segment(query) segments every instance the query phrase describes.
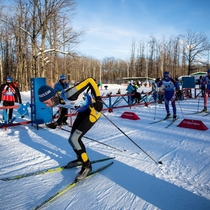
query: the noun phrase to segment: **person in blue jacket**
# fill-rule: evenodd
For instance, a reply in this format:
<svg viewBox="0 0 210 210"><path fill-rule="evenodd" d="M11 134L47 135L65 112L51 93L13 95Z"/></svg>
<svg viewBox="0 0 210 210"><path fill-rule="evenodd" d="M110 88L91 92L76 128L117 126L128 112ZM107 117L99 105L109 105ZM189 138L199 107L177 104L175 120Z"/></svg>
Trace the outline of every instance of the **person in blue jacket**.
<svg viewBox="0 0 210 210"><path fill-rule="evenodd" d="M158 88L158 79L157 79L153 82L152 83L152 89L153 95L152 93L154 101L156 102L158 98L158 90L157 92Z"/></svg>
<svg viewBox="0 0 210 210"><path fill-rule="evenodd" d="M176 97L176 91L178 91L178 87L179 89L177 82L174 81L174 79L170 78L169 72L167 71L165 71L164 74L164 76L160 82L159 81L158 87L161 87L164 91L164 96L165 108L167 113L166 118L170 117L169 105L170 101L173 109L173 119L175 119L177 118L176 111L176 103L175 105Z"/></svg>
<svg viewBox="0 0 210 210"><path fill-rule="evenodd" d="M128 94L133 94L134 90L135 90L132 84L134 82L129 82L129 83L126 89L127 93ZM133 100L132 102L132 96L130 95L128 97L128 104L132 104Z"/></svg>
<svg viewBox="0 0 210 210"><path fill-rule="evenodd" d="M207 112L207 107L208 99L210 92L210 69L207 70L207 75L203 78L203 82L202 83L204 91L204 109L200 112Z"/></svg>
<svg viewBox="0 0 210 210"><path fill-rule="evenodd" d="M182 100L182 92L180 88L180 83L178 78L175 78L175 82L177 83L176 96L176 100Z"/></svg>
<svg viewBox="0 0 210 210"><path fill-rule="evenodd" d="M69 87L68 83L67 82L66 77L65 75L61 75L58 82L54 85L54 90L55 90L57 94L61 94L61 92L65 89ZM58 125L62 125L61 124L65 125L69 124L67 122L67 118L66 116L65 115L69 114L68 113L68 109L66 108L60 107L59 110L59 115L57 121ZM61 105L63 103L64 105L64 101L61 101ZM64 118L62 117L61 119L61 115L62 116L65 116L65 117Z"/></svg>

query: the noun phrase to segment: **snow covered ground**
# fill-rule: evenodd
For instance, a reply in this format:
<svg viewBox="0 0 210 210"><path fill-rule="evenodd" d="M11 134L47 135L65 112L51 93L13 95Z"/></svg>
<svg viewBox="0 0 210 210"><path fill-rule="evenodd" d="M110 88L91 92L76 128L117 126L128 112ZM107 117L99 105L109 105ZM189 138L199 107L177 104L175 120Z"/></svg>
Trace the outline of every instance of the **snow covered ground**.
<svg viewBox="0 0 210 210"><path fill-rule="evenodd" d="M161 209L170 210L210 210L210 130L204 131L184 128L176 126L184 119L200 120L210 129L210 116L203 117L203 114L191 115L186 114L197 111L198 105L203 109L203 98L198 99L190 99L177 102L177 111L179 118L171 127L165 128L170 120L153 124L149 123L162 118L166 115L164 104L144 106L137 106L130 108L114 109L112 113L104 112L104 114L156 161L163 161L162 165L158 165L135 145L118 129L103 116L85 136L117 148L117 150L86 138L83 138L89 156L91 160L107 157L115 157L113 165L79 184L48 205L42 208L52 210L122 210ZM76 157L67 141L69 133L59 129L53 130L41 126L38 130L29 124L22 126L16 126L0 130L0 178L36 171L65 164ZM0 210L29 210L35 207L74 179L75 175L79 172L79 168L34 176L12 181L0 181ZM108 91L115 93L120 87L123 94L127 86L108 85L108 90L101 90L101 94ZM122 119L121 115L125 112L134 112L141 120ZM23 92L22 95L24 103L30 101L30 93ZM104 163L93 164L94 169ZM66 129L71 129L65 126Z"/></svg>

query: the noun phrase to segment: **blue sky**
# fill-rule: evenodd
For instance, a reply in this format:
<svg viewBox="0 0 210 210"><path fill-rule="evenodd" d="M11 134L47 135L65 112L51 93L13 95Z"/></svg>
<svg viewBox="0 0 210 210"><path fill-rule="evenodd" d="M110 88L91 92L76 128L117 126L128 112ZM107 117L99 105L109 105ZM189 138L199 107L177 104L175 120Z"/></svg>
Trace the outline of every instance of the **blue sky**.
<svg viewBox="0 0 210 210"><path fill-rule="evenodd" d="M189 29L197 33L204 32L210 39L210 17L209 12L210 4L210 0L204 0L200 1L196 0L76 0L77 4L77 10L73 20L74 29L87 29L86 34L81 38L81 43L78 47L78 51L87 56L90 56L100 60L106 57L114 57L124 59L129 59L131 54L131 45L133 40L136 40L137 44L141 41L146 42L150 37L152 35L161 40L163 37L167 38L181 34L185 34Z"/></svg>

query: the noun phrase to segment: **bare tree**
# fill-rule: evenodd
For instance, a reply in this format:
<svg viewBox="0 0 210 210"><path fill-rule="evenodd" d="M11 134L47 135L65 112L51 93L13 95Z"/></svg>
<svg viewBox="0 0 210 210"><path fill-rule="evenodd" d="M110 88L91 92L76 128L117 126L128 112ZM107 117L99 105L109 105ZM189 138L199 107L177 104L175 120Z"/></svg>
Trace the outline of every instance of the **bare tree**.
<svg viewBox="0 0 210 210"><path fill-rule="evenodd" d="M198 59L199 59L206 54L210 47L208 38L202 33L196 33L190 30L188 30L188 32L184 35L180 36L183 40L184 55L186 60L188 63L188 75L192 73L193 67L194 62Z"/></svg>
<svg viewBox="0 0 210 210"><path fill-rule="evenodd" d="M76 53L75 48L80 42L79 37L81 37L85 32L85 30L82 30L74 31L72 27L69 23L71 22L70 18L65 15L60 15L56 13L50 21L49 24L47 38L47 45L49 45L51 49L58 49L54 52L54 59L50 61L52 62L55 68L53 70L52 79L58 78L58 74L64 73L65 75L70 74L70 70L68 68L67 63L67 59L69 56L72 57L79 57ZM58 56L61 55L61 57Z"/></svg>
<svg viewBox="0 0 210 210"><path fill-rule="evenodd" d="M131 47L131 51L130 64L130 68L129 75L126 76L130 77L128 76L135 77L136 75L136 67L135 63L136 63L135 57L136 53L136 41L137 40L133 39Z"/></svg>
<svg viewBox="0 0 210 210"><path fill-rule="evenodd" d="M0 19L4 24L4 30L7 30L7 45L1 45L5 47L0 51L5 53L3 54L12 56L11 62L7 56L2 59L2 64L11 64L14 70L16 67L15 77L18 78L24 74L26 79L22 82L24 87L29 85L29 80L31 77L44 76L42 77L49 76L48 81L51 83L58 74L58 66L63 63L63 55L71 56L76 55L72 48L79 43L80 36L84 34L84 30L74 31L71 25L71 17L76 7L75 0L14 0L15 4L12 5L10 9L14 8L14 12L9 14L12 16L6 15ZM46 64L49 60L46 61L48 54L52 64L47 67ZM15 42L9 41L9 34L14 37ZM9 70L9 66L2 65L2 68ZM46 73L48 68L50 68L51 74ZM67 73L66 66L63 73ZM57 71L56 75L51 73ZM13 48L13 54L11 51ZM60 72L63 72L62 68ZM59 57L60 53L62 56Z"/></svg>
<svg viewBox="0 0 210 210"><path fill-rule="evenodd" d="M175 37L173 41L173 77L176 77L178 75L179 69L179 62L180 48L179 37Z"/></svg>
<svg viewBox="0 0 210 210"><path fill-rule="evenodd" d="M144 42L140 42L139 45L139 47L137 51L138 51L137 54L136 66L137 74L138 77L142 77L146 75L146 66L145 51L145 47Z"/></svg>
<svg viewBox="0 0 210 210"><path fill-rule="evenodd" d="M149 46L150 51L149 49L149 51L150 55L149 53L147 60L148 58L148 69L147 76L150 75L151 77L155 77L156 76L154 70L155 70L155 66L156 56L155 57L156 49L157 41L155 37L153 36L151 36L151 40L148 42Z"/></svg>
<svg viewBox="0 0 210 210"><path fill-rule="evenodd" d="M138 77L142 76L157 77L161 77L165 70L169 70L172 76L177 76L185 74L190 74L195 66L197 70L206 68L206 64L196 65L195 61L209 52L209 43L207 37L201 33L196 34L190 31L185 35L159 40L153 36L145 43L142 39L137 49L136 40L132 39L131 50L131 55L129 61L124 61L120 58L106 57L101 62L94 58L77 54L75 48L80 41L80 37L84 34L84 30L75 31L72 27L71 22L76 6L75 0L14 0L14 4L10 6L10 10L14 9L12 13L2 15L4 8L0 12L1 29L0 34L0 71L1 81L5 78L8 73L12 73L15 78L21 81L21 90L26 90L29 86L31 77L36 77L41 76L47 78L47 83L51 84L58 79L59 74L66 74L70 80L77 82L87 77L92 77L104 83L119 81L123 77Z"/></svg>

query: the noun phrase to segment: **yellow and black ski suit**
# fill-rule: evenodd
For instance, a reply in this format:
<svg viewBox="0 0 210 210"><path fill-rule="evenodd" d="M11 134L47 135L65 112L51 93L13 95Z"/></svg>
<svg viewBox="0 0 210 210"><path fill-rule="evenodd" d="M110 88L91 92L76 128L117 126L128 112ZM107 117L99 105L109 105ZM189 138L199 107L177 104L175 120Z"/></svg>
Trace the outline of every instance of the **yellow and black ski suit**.
<svg viewBox="0 0 210 210"><path fill-rule="evenodd" d="M79 112L73 124L70 136L68 140L70 144L75 152L77 156L77 158L83 162L83 166L87 166L90 162L88 156L86 152L86 149L82 141L82 137L87 131L91 129L95 122L99 119L101 115L100 111L101 111L103 107L103 103L100 96L100 92L96 83L94 79L90 78L86 79L75 86L71 88L66 89L65 91L65 95L68 100L73 101L77 100L78 96L86 90L86 89L91 90L91 93L94 97L94 102L90 105L88 109L83 112Z"/></svg>

